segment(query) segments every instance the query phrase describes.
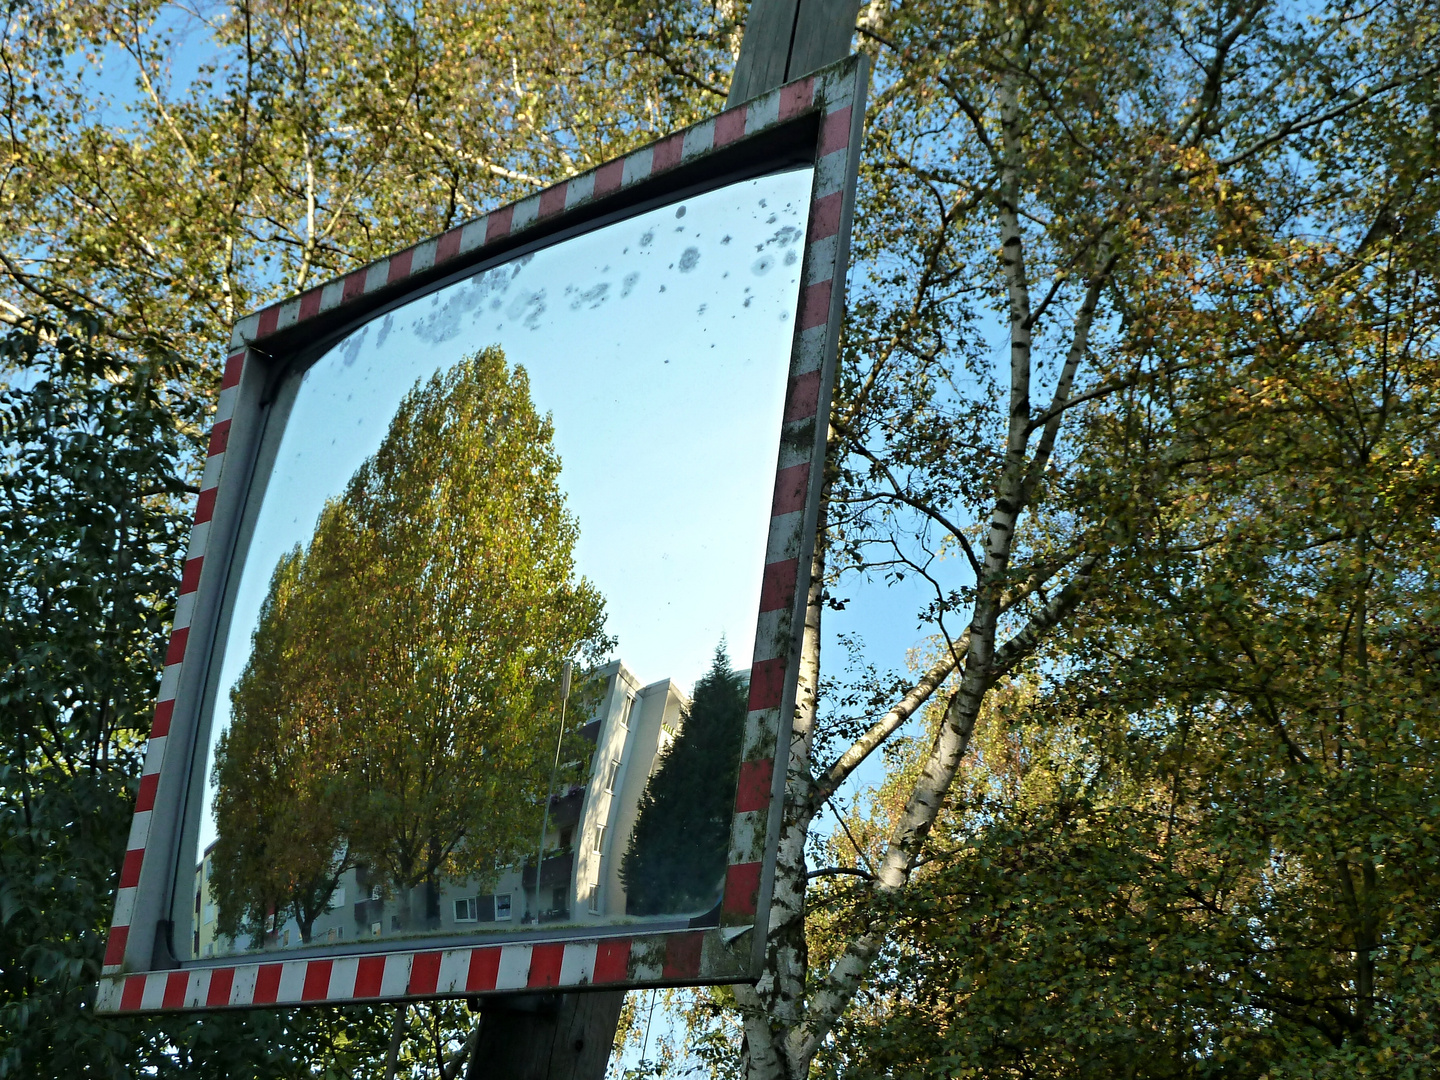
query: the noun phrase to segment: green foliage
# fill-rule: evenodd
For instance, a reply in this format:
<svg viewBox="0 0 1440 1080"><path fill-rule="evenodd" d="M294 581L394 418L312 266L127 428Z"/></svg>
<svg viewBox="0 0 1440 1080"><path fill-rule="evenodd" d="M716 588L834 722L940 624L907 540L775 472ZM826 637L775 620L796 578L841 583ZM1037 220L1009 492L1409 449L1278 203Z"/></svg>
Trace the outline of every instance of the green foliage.
<svg viewBox="0 0 1440 1080"><path fill-rule="evenodd" d="M696 683L692 700L683 712L680 730L662 754L640 800L637 817L619 872L626 888L628 914L645 915L705 910L718 902L726 866L747 705L748 679L732 670L723 640L717 647L709 671Z"/></svg>
<svg viewBox="0 0 1440 1080"><path fill-rule="evenodd" d="M309 546L284 555L275 569L244 671L232 691L233 720L216 749L214 881L222 933L262 922L270 909L292 909L307 940L345 868L363 862L400 891L450 878L492 876L530 850L550 773L560 674L566 658L597 659L607 651L602 597L573 567L579 525L565 507L550 420L536 413L523 369L508 370L502 351L491 347L416 386L404 397L381 445L322 512Z"/></svg>

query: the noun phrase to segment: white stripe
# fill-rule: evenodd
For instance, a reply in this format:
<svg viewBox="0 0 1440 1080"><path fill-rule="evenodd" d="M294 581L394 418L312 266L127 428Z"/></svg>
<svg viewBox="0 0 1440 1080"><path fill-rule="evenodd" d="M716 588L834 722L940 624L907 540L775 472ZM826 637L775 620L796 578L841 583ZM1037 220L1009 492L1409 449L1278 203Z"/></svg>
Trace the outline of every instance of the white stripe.
<svg viewBox="0 0 1440 1080"><path fill-rule="evenodd" d="M146 974L140 1008L147 1010L155 1010L160 1008L163 1004L164 993L168 979L168 972Z"/></svg>
<svg viewBox="0 0 1440 1080"><path fill-rule="evenodd" d="M559 981L561 985L577 985L593 981L597 947L596 943L565 944Z"/></svg>
<svg viewBox="0 0 1440 1080"><path fill-rule="evenodd" d="M182 665L177 663L165 666L162 671L162 677L157 697L158 702L172 701L176 696L176 689L180 670Z"/></svg>
<svg viewBox="0 0 1440 1080"><path fill-rule="evenodd" d="M124 982L123 978L102 978L99 983L96 998L96 1013L113 1013L119 1010L123 989Z"/></svg>
<svg viewBox="0 0 1440 1080"><path fill-rule="evenodd" d="M489 215L482 217L467 223L461 229L459 248L459 253L463 254L485 245Z"/></svg>
<svg viewBox="0 0 1440 1080"><path fill-rule="evenodd" d="M259 317L258 313L243 318L235 324L230 341L230 347L232 351L247 343L253 336L258 327Z"/></svg>
<svg viewBox="0 0 1440 1080"><path fill-rule="evenodd" d="M854 69L851 67L843 71L831 72L815 81L816 97L824 100L826 114L832 113L853 104L854 94L853 85Z"/></svg>
<svg viewBox="0 0 1440 1080"><path fill-rule="evenodd" d="M681 157L682 161L698 156L713 149L714 143L715 120L711 118L687 130L683 137Z"/></svg>
<svg viewBox="0 0 1440 1080"><path fill-rule="evenodd" d="M568 209L590 199L593 195L595 179L595 173L592 171L571 179L567 186L565 207Z"/></svg>
<svg viewBox="0 0 1440 1080"><path fill-rule="evenodd" d="M436 988L437 993L464 992L468 979L471 950L467 949L448 950L442 953Z"/></svg>
<svg viewBox="0 0 1440 1080"><path fill-rule="evenodd" d="M276 999L277 1003L301 1001L309 961L301 960L283 963Z"/></svg>
<svg viewBox="0 0 1440 1080"><path fill-rule="evenodd" d="M186 560L203 556L208 542L208 536L211 526L211 521L206 521L192 526L190 541L187 549Z"/></svg>
<svg viewBox="0 0 1440 1080"><path fill-rule="evenodd" d="M828 327L828 322L807 329L798 334L792 352L792 375L797 376L819 370L823 359Z"/></svg>
<svg viewBox="0 0 1440 1080"><path fill-rule="evenodd" d="M172 634L175 630L186 629L191 625L197 598L197 591L191 591L180 595L176 603L175 617L172 626Z"/></svg>
<svg viewBox="0 0 1440 1080"><path fill-rule="evenodd" d="M516 233L533 222L537 216L539 210L540 196L537 194L520 201L514 207L511 226L511 234Z"/></svg>
<svg viewBox="0 0 1440 1080"><path fill-rule="evenodd" d="M437 244L437 240L429 240L417 246L412 256L411 275L433 267Z"/></svg>
<svg viewBox="0 0 1440 1080"><path fill-rule="evenodd" d="M732 823L730 853L727 861L730 865L762 861L767 837L768 814L767 810L755 810L735 814Z"/></svg>
<svg viewBox="0 0 1440 1080"><path fill-rule="evenodd" d="M836 268L835 264L838 245L838 234L832 234L809 245L809 250L807 254L805 287L821 281L833 280Z"/></svg>
<svg viewBox="0 0 1440 1080"><path fill-rule="evenodd" d="M212 972L208 969L201 969L192 972L188 978L183 1005L188 1008L205 1006L208 995Z"/></svg>
<svg viewBox="0 0 1440 1080"><path fill-rule="evenodd" d="M822 157L816 166L813 188L813 199L819 199L843 190L846 184L848 169L848 148L843 147Z"/></svg>
<svg viewBox="0 0 1440 1080"><path fill-rule="evenodd" d="M781 609L761 613L758 618L755 639L757 643L756 652L762 651L759 643L766 643L767 647L764 651L768 652L771 656L783 654L788 647L791 611L787 609Z"/></svg>
<svg viewBox="0 0 1440 1080"><path fill-rule="evenodd" d="M367 268L363 292L369 293L386 285L388 280L389 260L383 259Z"/></svg>
<svg viewBox="0 0 1440 1080"><path fill-rule="evenodd" d="M648 178L652 170L653 148L647 147L632 154L625 158L622 173L622 187L630 185Z"/></svg>
<svg viewBox="0 0 1440 1080"><path fill-rule="evenodd" d="M225 388L220 392L215 419L216 423L232 418L239 392L239 384Z"/></svg>
<svg viewBox="0 0 1440 1080"><path fill-rule="evenodd" d="M151 737L148 741L144 763L142 770L142 776L159 772L163 762L167 736Z"/></svg>
<svg viewBox="0 0 1440 1080"><path fill-rule="evenodd" d="M280 306L276 326L277 331L285 329L295 324L298 320L300 305L300 301L297 299Z"/></svg>
<svg viewBox="0 0 1440 1080"><path fill-rule="evenodd" d="M247 1005L253 1003L256 984L259 969L258 965L248 965L235 969L229 1000L229 1005Z"/></svg>
<svg viewBox="0 0 1440 1080"><path fill-rule="evenodd" d="M767 709L748 712L743 741L742 760L753 760L765 757L774 758L777 738L776 732L779 714L779 709Z"/></svg>
<svg viewBox="0 0 1440 1080"><path fill-rule="evenodd" d="M328 282L322 289L320 308L322 312L338 306L343 301L344 287L344 278Z"/></svg>
<svg viewBox="0 0 1440 1080"><path fill-rule="evenodd" d="M333 963L326 997L331 1000L353 999L359 958L351 956L337 958Z"/></svg>
<svg viewBox="0 0 1440 1080"><path fill-rule="evenodd" d="M200 485L201 491L206 490L217 486L224 458L224 451L208 456L204 468Z"/></svg>
<svg viewBox="0 0 1440 1080"><path fill-rule="evenodd" d="M381 983L380 994L381 998L402 996L407 992L413 954L392 954L386 957Z"/></svg>
<svg viewBox="0 0 1440 1080"><path fill-rule="evenodd" d="M803 509L771 517L766 553L767 564L798 557L799 539L803 517ZM757 637L757 649L762 641Z"/></svg>
<svg viewBox="0 0 1440 1080"><path fill-rule="evenodd" d="M150 826L152 811L148 810L134 813L127 843L127 851L145 847Z"/></svg>
<svg viewBox="0 0 1440 1080"><path fill-rule="evenodd" d="M114 915L112 921L112 927L129 927L132 922L137 889L135 886L118 889Z"/></svg>
<svg viewBox="0 0 1440 1080"><path fill-rule="evenodd" d="M631 953L631 961L634 981L658 980L662 977L665 950L663 942L655 942L653 940L642 945L640 941L632 942Z"/></svg>
<svg viewBox="0 0 1440 1080"><path fill-rule="evenodd" d="M778 90L770 93L746 104L745 134L750 135L776 124L779 119L780 95Z"/></svg>
<svg viewBox="0 0 1440 1080"><path fill-rule="evenodd" d="M496 990L525 988L528 980L531 957L531 947L527 944L502 947L497 975Z"/></svg>

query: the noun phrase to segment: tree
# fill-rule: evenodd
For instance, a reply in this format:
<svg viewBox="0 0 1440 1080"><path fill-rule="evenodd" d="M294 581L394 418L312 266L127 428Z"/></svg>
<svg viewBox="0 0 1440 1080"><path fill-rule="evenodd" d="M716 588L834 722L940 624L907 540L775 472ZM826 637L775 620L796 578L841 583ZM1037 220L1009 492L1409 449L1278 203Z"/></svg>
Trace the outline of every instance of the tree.
<svg viewBox="0 0 1440 1080"><path fill-rule="evenodd" d="M860 24L876 69L857 222L855 277L835 409L825 548L815 566L805 676L792 744L766 967L756 987L735 990L748 1076L805 1077L871 979L884 977L904 902L922 886L916 872L944 849L937 831L981 716L1010 679L1037 665L1062 663L1070 627L1143 560L1185 478L1192 434L1178 422L1176 394L1200 393L1204 374L1215 402L1256 392L1236 362L1266 343L1278 368L1291 362L1280 341L1345 352L1349 319L1416 326L1409 347L1430 357L1426 300L1433 289L1432 151L1437 26L1432 12L1394 3L1358 11L1340 3L1298 14L1261 1L1199 5L1034 4L870 6ZM806 897L825 902L832 877L811 877L806 848L818 816L867 758L917 721L931 703L938 710L870 869L852 877L865 901L822 939ZM844 605L859 581L919 581L931 596L916 613L934 640L924 667L892 666L846 684L836 679L818 708L820 604ZM1389 273L1394 283L1383 306L1372 286ZM1128 615L1117 614L1110 633L1135 633Z"/></svg>
<svg viewBox="0 0 1440 1080"><path fill-rule="evenodd" d="M723 886L747 706L748 678L732 669L723 639L717 646L710 670L697 682L692 699L683 709L679 731L660 757L639 802L636 821L623 856L620 875L626 889L628 914L639 915L704 911L718 903Z"/></svg>
<svg viewBox="0 0 1440 1080"><path fill-rule="evenodd" d="M322 512L308 548L283 557L275 570L246 668L232 692L233 720L216 753L216 887L222 913L256 919L279 900L295 911L305 937L347 866L364 862L402 892L449 877L491 877L529 852L550 776L561 667L567 658L598 660L608 649L601 596L573 567L578 524L565 508L550 419L535 412L523 368L508 369L501 349L489 348L415 386L403 399L381 445Z"/></svg>

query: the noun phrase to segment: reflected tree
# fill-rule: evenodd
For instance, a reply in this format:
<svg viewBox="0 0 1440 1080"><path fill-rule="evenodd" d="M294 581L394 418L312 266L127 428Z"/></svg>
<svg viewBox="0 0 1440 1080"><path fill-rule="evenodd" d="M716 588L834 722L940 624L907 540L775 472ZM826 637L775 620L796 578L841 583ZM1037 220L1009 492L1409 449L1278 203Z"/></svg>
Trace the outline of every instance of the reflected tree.
<svg viewBox="0 0 1440 1080"><path fill-rule="evenodd" d="M424 885L432 898L444 877L491 877L529 852L550 772L558 682L564 658L598 659L608 650L602 596L575 572L573 554L579 526L565 506L551 420L535 411L524 369L508 367L502 351L492 347L415 386L401 403L380 449L357 470L342 495L326 504L308 549L286 557L277 569L246 672L233 692L234 720L216 758L218 849L246 849L245 864L298 862L324 874L362 862L403 894ZM308 777L301 799L318 794L327 804L308 829L297 830L245 789L285 752L287 738L306 763L288 762L288 777ZM231 877L221 903L253 910L272 895L280 878L257 865L243 884Z"/></svg>
<svg viewBox="0 0 1440 1080"><path fill-rule="evenodd" d="M747 708L748 679L732 669L723 639L716 649L710 670L697 682L692 700L683 712L680 732L663 754L641 798L636 821L619 871L627 892L627 912L633 916L704 910L717 903L723 885Z"/></svg>

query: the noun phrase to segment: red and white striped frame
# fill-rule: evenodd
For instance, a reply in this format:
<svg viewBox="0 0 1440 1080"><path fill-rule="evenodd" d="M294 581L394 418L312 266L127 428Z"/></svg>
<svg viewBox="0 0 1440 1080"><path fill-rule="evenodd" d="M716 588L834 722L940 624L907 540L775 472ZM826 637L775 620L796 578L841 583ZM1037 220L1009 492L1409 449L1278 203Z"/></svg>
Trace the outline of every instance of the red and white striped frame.
<svg viewBox="0 0 1440 1080"><path fill-rule="evenodd" d="M663 139L241 320L234 328L192 532L98 990L97 1011L106 1013L400 1000L586 986L646 986L737 981L755 977L765 936L746 932L769 921L767 867L773 864L804 613L826 434L844 293L844 278L867 74L863 57L852 57ZM166 754L178 696L197 699L208 658L203 647L187 651L199 595L218 597L222 567L204 568L221 480L229 491L246 478L224 471L232 424L242 394L257 395L264 365L248 363L255 344L323 313L369 310L379 291L393 292L414 276L467 267L560 216L812 113L819 124L812 195L751 677L749 707L719 926L710 929L610 934L592 939L425 949L412 942L372 954L286 959L273 953L150 971L156 932L131 934L138 906L158 912L155 896L169 893L179 823L168 818L152 829L162 777L179 790L192 767L188 753Z"/></svg>

